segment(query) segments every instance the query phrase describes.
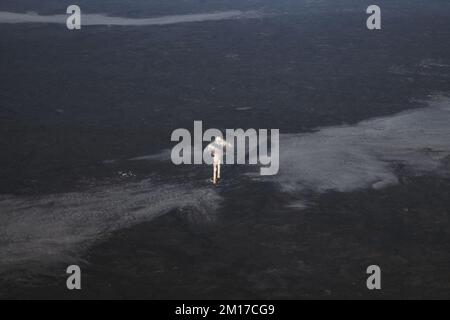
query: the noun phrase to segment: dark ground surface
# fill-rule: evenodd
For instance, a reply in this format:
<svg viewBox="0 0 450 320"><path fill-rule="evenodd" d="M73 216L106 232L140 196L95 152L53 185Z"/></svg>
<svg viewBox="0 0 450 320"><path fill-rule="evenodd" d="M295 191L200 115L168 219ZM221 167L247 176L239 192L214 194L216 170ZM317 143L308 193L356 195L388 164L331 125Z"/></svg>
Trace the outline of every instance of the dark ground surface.
<svg viewBox="0 0 450 320"><path fill-rule="evenodd" d="M214 224L199 223L192 214L172 212L150 222L116 232L111 238L90 248L80 265L83 271L83 291L70 292L65 289L65 265L57 265L46 271L53 276L40 277L38 284L29 285L34 276L20 276L24 271L16 270L18 276L15 283L9 282L2 286L3 298L57 298L74 299L81 298L142 299L314 299L412 299L449 298L449 218L448 214L450 181L427 177L406 180L399 186L379 191L364 191L352 193L330 193L317 197L314 208L298 211L279 208L279 203L287 200L268 195L269 186L255 185L250 193L248 186L223 192L227 199ZM367 291L365 269L376 261L383 270L382 292ZM241 200L244 195L248 197L247 203Z"/></svg>
<svg viewBox="0 0 450 320"><path fill-rule="evenodd" d="M122 159L153 153L171 146L170 133L179 127L192 128L194 120L203 120L206 128L280 128L283 133L304 132L319 127L352 123L378 116L390 115L411 107L419 107L430 93L450 93L450 75L432 67L424 70L423 60L450 65L450 5L443 1L400 1L384 6L382 32L369 32L365 27L365 1L348 1L331 5L321 2L307 6L286 1L273 5L256 1L239 4L224 1L206 10L264 8L279 14L254 20L207 22L156 27L86 27L80 32L68 32L62 25L1 25L0 44L0 194L33 196L89 189L81 182L90 179L107 182L120 170L133 168L138 180L154 173L162 177L170 174L170 168L145 163L104 165L103 160ZM400 184L383 190L364 190L348 193L330 192L310 195L313 206L300 210L283 206L291 199L271 185L243 178L217 188L224 201L214 222L197 221L196 212L174 211L150 221L117 232L89 247L79 261L83 271L83 291L75 293L65 290L65 265L51 265L45 273L34 273L25 266L4 273L0 288L2 298L272 298L450 298L450 180L444 176L411 177L400 172ZM114 1L108 13L132 16L198 12L199 4L193 1L191 7L150 6L142 8L137 0L128 12ZM0 10L61 13L50 0L40 10L31 10L33 1L1 1ZM370 293L365 286L366 266L379 263L383 271L383 291ZM93 12L104 12L99 1ZM247 111L235 111L244 107L252 107Z"/></svg>

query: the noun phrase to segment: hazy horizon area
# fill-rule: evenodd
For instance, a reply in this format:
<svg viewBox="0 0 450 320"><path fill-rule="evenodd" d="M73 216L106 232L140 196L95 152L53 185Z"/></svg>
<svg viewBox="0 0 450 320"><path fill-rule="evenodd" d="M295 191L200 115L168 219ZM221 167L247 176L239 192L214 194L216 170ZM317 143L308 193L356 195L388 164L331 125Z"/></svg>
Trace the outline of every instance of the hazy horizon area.
<svg viewBox="0 0 450 320"><path fill-rule="evenodd" d="M263 12L251 11L226 11L220 12L198 14L193 14L166 16L151 18L134 18L115 17L102 14L82 14L82 25L89 26L103 25L110 26L140 26L163 25L167 25L181 23L212 21L235 19L244 19L259 18L264 16ZM68 15L40 15L33 13L22 14L0 11L0 23L18 24L21 23L50 23L65 24Z"/></svg>
<svg viewBox="0 0 450 320"><path fill-rule="evenodd" d="M212 1L196 0L128 0L124 1L118 0L80 0L75 3L64 3L58 0L5 0L0 3L0 11L20 13L28 13L33 12L44 15L64 14L68 5L73 4L79 5L84 13L95 14L104 14L129 17L143 18L166 15L208 13L208 12L237 10L244 11L265 9L289 12L291 10L295 11L300 9L311 11L348 10L352 6L356 12L359 8L363 10L373 3L369 0L343 0L339 1L327 0L219 0ZM421 0L404 0L396 1L380 0L376 4L398 10L406 6L413 6L423 8L432 8L444 10L449 8L447 0L433 0L425 2Z"/></svg>

